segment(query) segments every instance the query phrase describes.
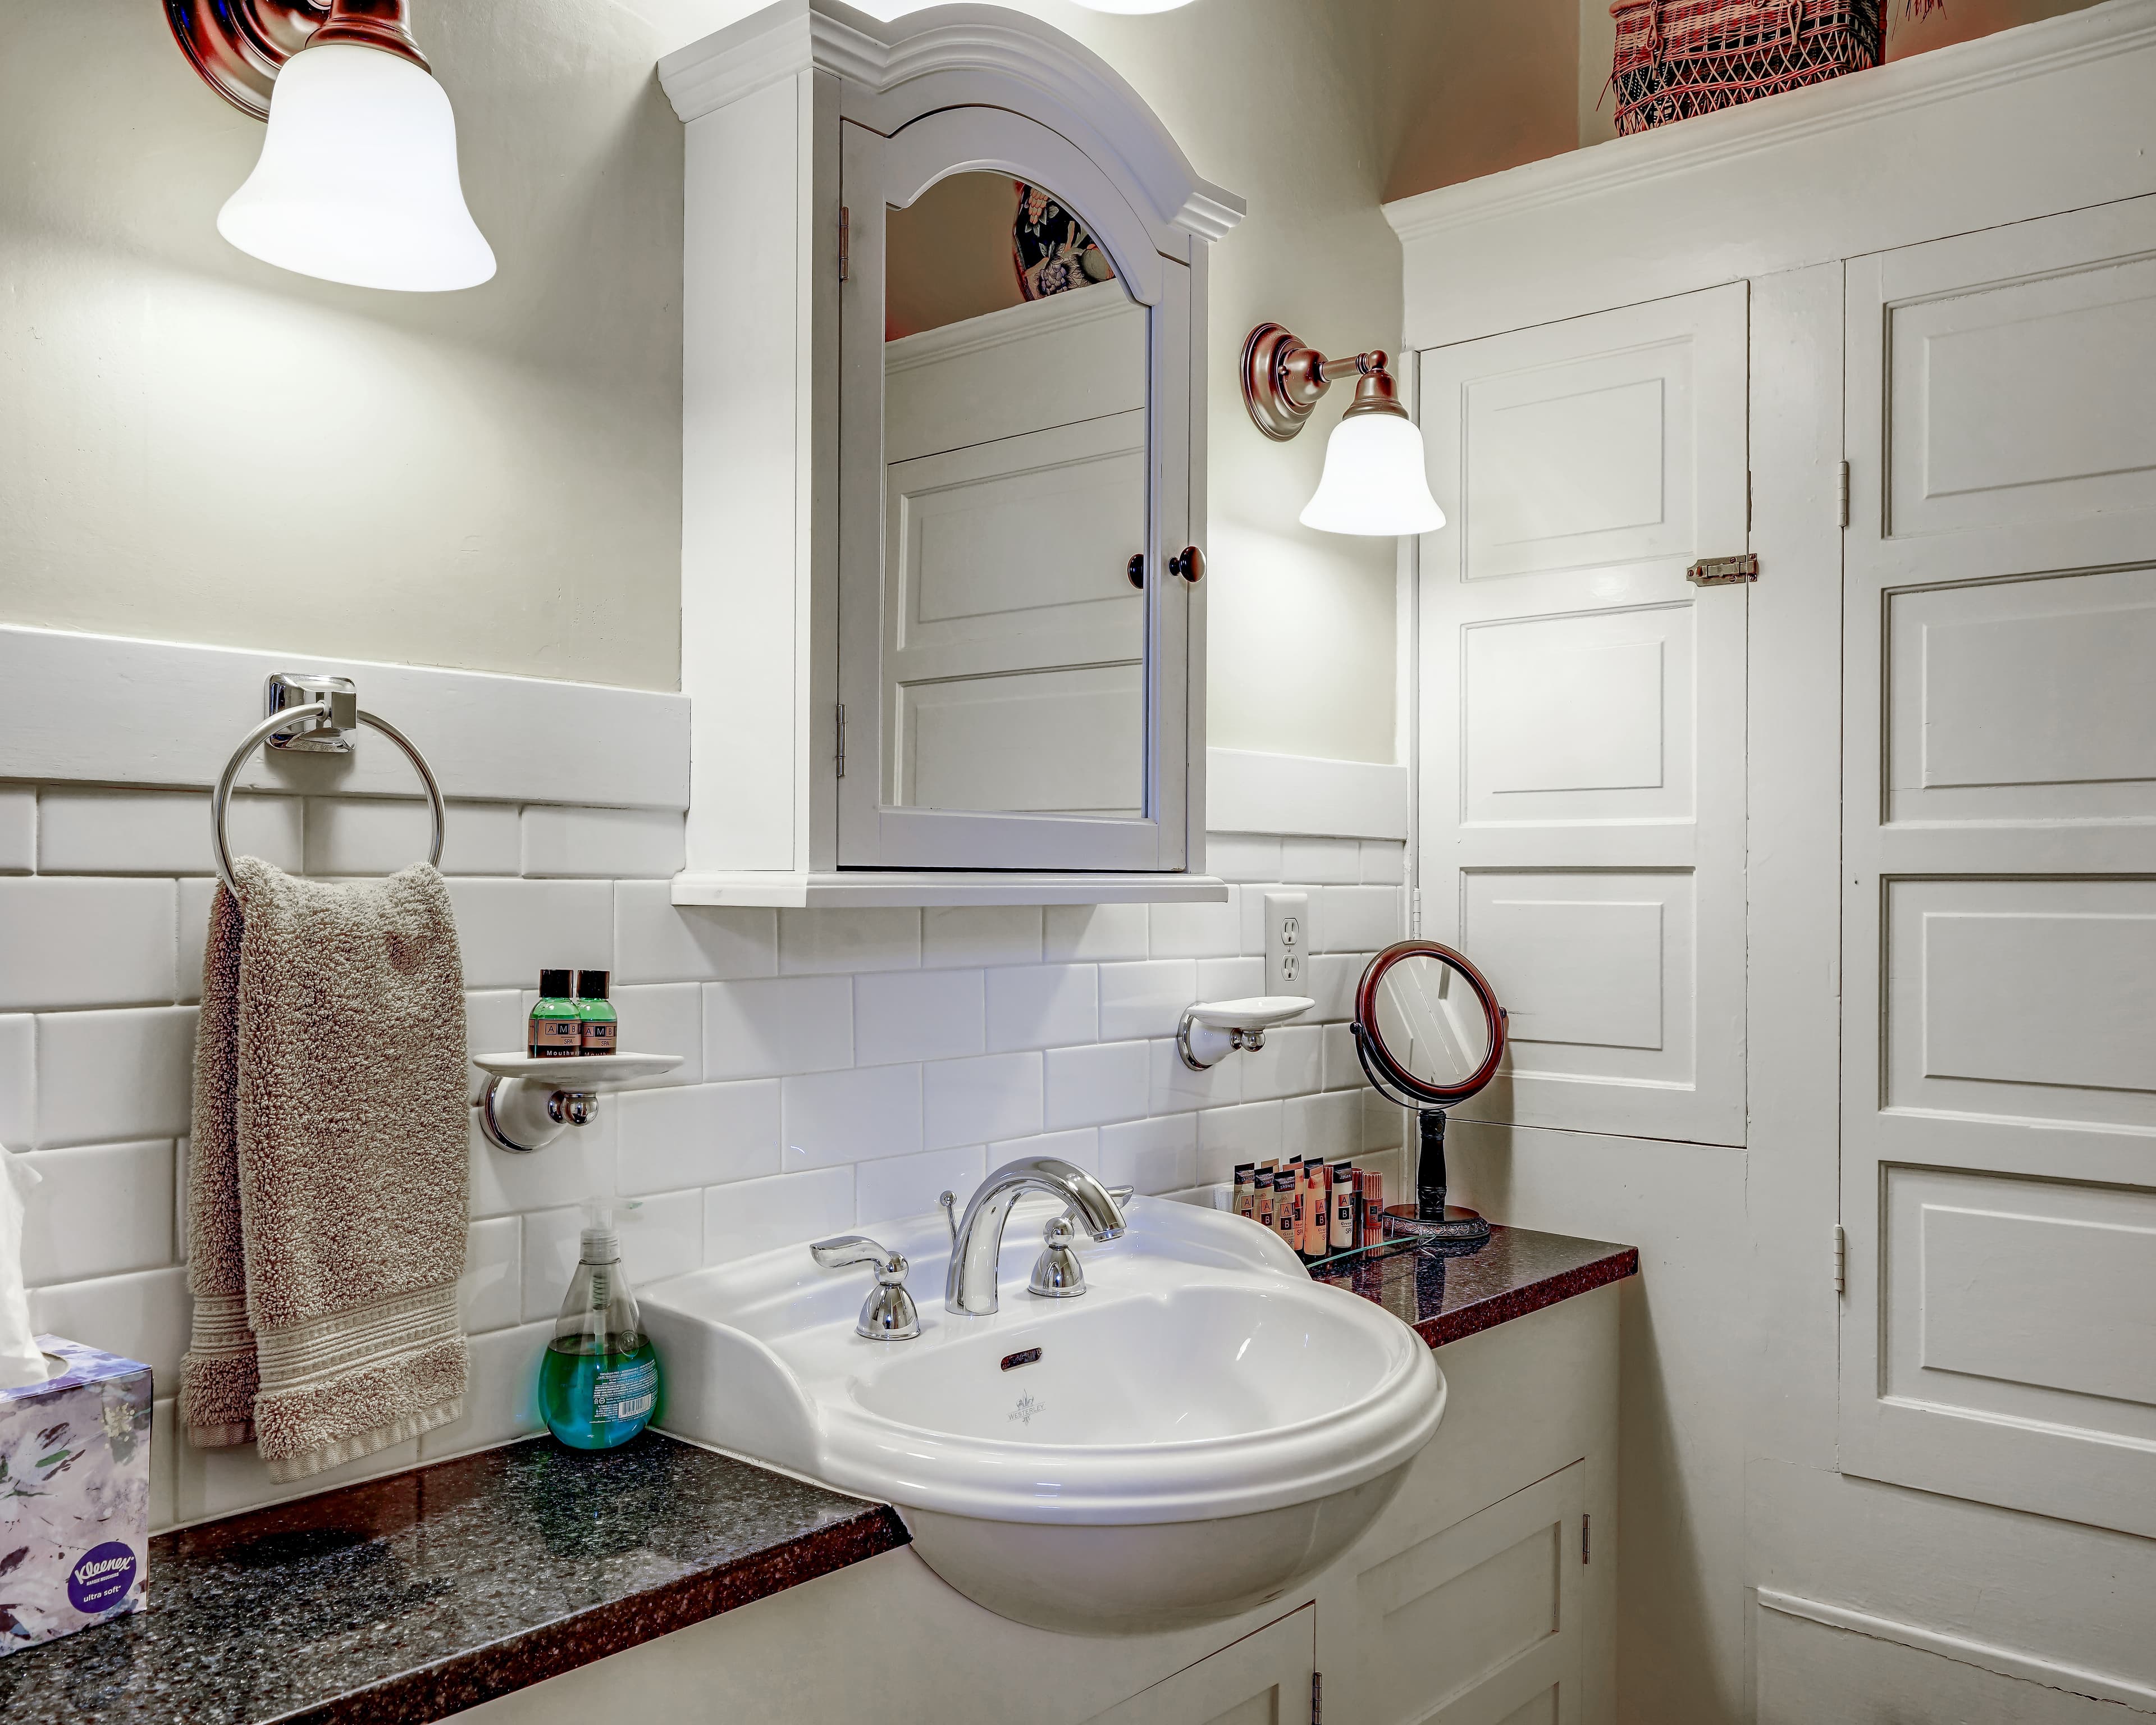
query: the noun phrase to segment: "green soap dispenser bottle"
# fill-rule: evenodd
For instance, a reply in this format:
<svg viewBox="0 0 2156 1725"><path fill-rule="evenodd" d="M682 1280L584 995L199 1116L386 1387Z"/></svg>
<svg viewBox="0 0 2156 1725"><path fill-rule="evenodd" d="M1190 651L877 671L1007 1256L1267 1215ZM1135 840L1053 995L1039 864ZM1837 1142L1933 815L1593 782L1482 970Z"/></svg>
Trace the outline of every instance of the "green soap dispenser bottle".
<svg viewBox="0 0 2156 1725"><path fill-rule="evenodd" d="M539 1400L542 1418L557 1439L572 1447L589 1451L611 1449L634 1437L649 1420L655 1408L659 1372L657 1356L641 1327L638 1303L621 1267L619 1238L606 1206L588 1205L579 1257L542 1366Z"/></svg>

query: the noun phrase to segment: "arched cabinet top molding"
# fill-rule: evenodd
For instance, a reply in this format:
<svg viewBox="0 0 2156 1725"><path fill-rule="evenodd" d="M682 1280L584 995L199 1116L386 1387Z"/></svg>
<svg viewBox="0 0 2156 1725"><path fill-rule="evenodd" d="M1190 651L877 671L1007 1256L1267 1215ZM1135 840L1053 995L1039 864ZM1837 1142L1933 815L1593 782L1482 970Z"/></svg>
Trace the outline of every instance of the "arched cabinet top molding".
<svg viewBox="0 0 2156 1725"><path fill-rule="evenodd" d="M1147 222L1157 249L1187 261L1191 238L1214 242L1233 229L1248 212L1245 199L1200 177L1156 114L1118 74L1081 44L1028 15L998 7L959 5L929 8L886 23L833 0L783 0L660 61L660 80L685 124L778 79L813 69L841 80L840 114L887 136L924 114L962 105L1009 108L1052 126L1111 176Z"/></svg>
<svg viewBox="0 0 2156 1725"><path fill-rule="evenodd" d="M1114 69L1055 29L1015 10L957 4L881 23L834 0L782 0L662 60L659 77L684 125L682 687L690 703L691 763L686 866L672 886L677 905L925 905L1223 901L1228 889L1205 872L1204 624L1204 523L1205 296L1209 246L1241 220L1243 200L1200 178L1161 121ZM1116 315L1107 282L893 336L885 295L891 216L952 175L987 173L1046 189L1081 218L1140 320Z"/></svg>

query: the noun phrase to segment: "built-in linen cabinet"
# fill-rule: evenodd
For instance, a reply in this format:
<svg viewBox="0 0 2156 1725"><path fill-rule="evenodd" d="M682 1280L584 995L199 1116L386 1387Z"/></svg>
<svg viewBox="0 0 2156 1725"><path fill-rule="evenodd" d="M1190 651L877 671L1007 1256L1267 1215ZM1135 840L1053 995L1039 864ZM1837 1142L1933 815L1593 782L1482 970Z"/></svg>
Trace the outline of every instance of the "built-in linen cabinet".
<svg viewBox="0 0 2156 1725"><path fill-rule="evenodd" d="M1240 218L1240 201L1199 179L1158 120L1105 64L1058 33L1014 12L882 24L826 0L787 0L663 61L660 79L685 124L682 683L692 702L693 765L682 904L1080 902L1224 897L1204 871L1204 339L1206 249Z"/></svg>

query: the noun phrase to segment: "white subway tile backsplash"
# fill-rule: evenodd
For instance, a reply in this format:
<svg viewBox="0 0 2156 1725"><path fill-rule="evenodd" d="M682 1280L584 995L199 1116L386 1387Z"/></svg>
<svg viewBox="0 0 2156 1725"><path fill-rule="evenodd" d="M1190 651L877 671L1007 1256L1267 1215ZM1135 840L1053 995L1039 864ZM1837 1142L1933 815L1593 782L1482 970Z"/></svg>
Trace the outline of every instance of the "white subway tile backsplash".
<svg viewBox="0 0 2156 1725"><path fill-rule="evenodd" d="M619 1016L618 1042L620 1051L680 1055L683 1063L666 1074L634 1082L637 1089L657 1088L698 1083L702 1076L704 1046L701 987L691 983L615 987L609 992Z"/></svg>
<svg viewBox="0 0 2156 1725"><path fill-rule="evenodd" d="M1145 959L1148 955L1150 937L1148 907L1142 904L1050 906L1045 912L1043 957L1048 962L1115 962Z"/></svg>
<svg viewBox="0 0 2156 1725"><path fill-rule="evenodd" d="M460 878L448 882L457 925L467 988L535 987L542 967L613 968L612 885L604 881L533 881L489 878Z"/></svg>
<svg viewBox="0 0 2156 1725"><path fill-rule="evenodd" d="M470 1339L470 1376L460 1419L424 1434L418 1440L418 1458L432 1461L507 1443L543 1430L536 1398L542 1356L552 1337L552 1322L541 1322L472 1336Z"/></svg>
<svg viewBox="0 0 2156 1725"><path fill-rule="evenodd" d="M929 1211L943 1189L968 1198L988 1168L1022 1155L1059 1155L1148 1194L1180 1192L1259 1154L1394 1155L1400 1113L1369 1098L1343 1025L1366 954L1399 933L1405 850L1396 845L1213 834L1208 866L1238 885L1227 904L804 911L673 906L682 823L675 814L460 799L450 808L445 858L465 958L467 1036L475 1051L519 1050L540 966L611 968L625 1046L687 1056L665 1081L608 1098L597 1120L527 1157L493 1151L473 1131L468 1266L459 1292L475 1362L463 1419L338 1475L358 1478L511 1440L540 1428L531 1389L591 1197L616 1198L627 1271L641 1285L702 1264ZM168 1416L184 1335L184 1176L195 999L210 901L205 800L192 793L0 788L0 1137L47 1176L33 1199L27 1258L38 1319L63 1333L151 1360ZM319 875L381 875L411 861L425 845L426 813L417 799L249 796L235 806L239 846ZM1262 891L1284 880L1312 891L1311 983L1321 1013L1202 1075L1183 1069L1170 1039L1191 1001L1262 992ZM160 1442L160 1524L301 1494L310 1487L273 1488L252 1451L208 1454Z"/></svg>
<svg viewBox="0 0 2156 1725"><path fill-rule="evenodd" d="M468 1227L465 1266L459 1286L460 1315L467 1332L474 1334L507 1327L519 1322L521 1307L521 1217L511 1215L472 1221Z"/></svg>
<svg viewBox="0 0 2156 1725"><path fill-rule="evenodd" d="M852 979L841 976L775 978L708 984L704 990L705 1076L712 1080L778 1076L850 1066L854 1060Z"/></svg>
<svg viewBox="0 0 2156 1725"><path fill-rule="evenodd" d="M855 1212L855 1169L850 1166L834 1166L739 1183L707 1191L705 1196L705 1261L711 1264L722 1263L844 1230L852 1225Z"/></svg>
<svg viewBox="0 0 2156 1725"><path fill-rule="evenodd" d="M617 1189L617 1124L620 1111L610 1097L592 1124L567 1130L536 1153L521 1154L500 1151L484 1142L475 1111L470 1134L470 1210L474 1217L498 1216L582 1202L592 1197L611 1195Z"/></svg>
<svg viewBox="0 0 2156 1725"><path fill-rule="evenodd" d="M1322 1026L1297 1024L1277 1027L1267 1032L1263 1049L1229 1056L1244 1063L1242 1089L1246 1100L1255 1101L1315 1092L1322 1087Z"/></svg>
<svg viewBox="0 0 2156 1725"><path fill-rule="evenodd" d="M1230 887L1226 902L1174 903L1150 905L1149 957L1157 959L1230 957L1242 951L1240 919L1240 887Z"/></svg>
<svg viewBox="0 0 2156 1725"><path fill-rule="evenodd" d="M1367 1089L1347 1094L1360 1096L1362 1122L1362 1151L1376 1152L1399 1148L1405 1142L1405 1111L1386 1100L1373 1091Z"/></svg>
<svg viewBox="0 0 2156 1725"><path fill-rule="evenodd" d="M1042 1056L1038 1053L1015 1053L933 1063L922 1069L921 1127L925 1147L937 1148L1034 1134L1043 1127Z"/></svg>
<svg viewBox="0 0 2156 1725"><path fill-rule="evenodd" d="M922 1068L911 1064L788 1076L782 1085L783 1168L789 1173L916 1153L923 1148Z"/></svg>
<svg viewBox="0 0 2156 1725"><path fill-rule="evenodd" d="M1096 1037L1099 1020L1098 968L1090 965L1050 966L1038 964L989 971L987 978L987 1046L992 1051L1050 1048L1089 1042Z"/></svg>
<svg viewBox="0 0 2156 1725"><path fill-rule="evenodd" d="M1283 1154L1334 1160L1359 1155L1363 1148L1360 1129L1363 1092L1343 1091L1291 1098L1283 1104Z"/></svg>
<svg viewBox="0 0 2156 1725"><path fill-rule="evenodd" d="M305 868L310 875L331 877L370 876L390 874L425 857L432 838L431 814L426 801L415 798L317 797L306 799ZM446 875L513 876L520 870L521 843L518 807L510 803L451 800L446 804L441 871Z"/></svg>
<svg viewBox="0 0 2156 1725"><path fill-rule="evenodd" d="M176 998L176 888L171 880L8 878L0 879L0 1011L172 1003Z"/></svg>
<svg viewBox="0 0 2156 1725"><path fill-rule="evenodd" d="M521 873L528 877L625 878L670 879L685 866L685 821L680 811L528 804L521 814Z"/></svg>
<svg viewBox="0 0 2156 1725"><path fill-rule="evenodd" d="M41 1178L28 1196L22 1249L22 1273L31 1286L163 1267L176 1262L174 1233L176 1158L172 1140L148 1141L33 1152L23 1158Z"/></svg>
<svg viewBox="0 0 2156 1725"><path fill-rule="evenodd" d="M1186 1065L1173 1038L1150 1043L1148 1111L1159 1115L1235 1104L1241 1101L1240 1057L1231 1056L1202 1071L1194 1071Z"/></svg>
<svg viewBox="0 0 2156 1725"><path fill-rule="evenodd" d="M1235 1163L1257 1162L1291 1153L1283 1150L1283 1106L1277 1100L1209 1110L1198 1116L1197 1178L1201 1183L1231 1180Z"/></svg>
<svg viewBox="0 0 2156 1725"><path fill-rule="evenodd" d="M977 1054L983 1050L983 977L978 969L869 973L853 980L855 1059L865 1065L951 1058Z"/></svg>
<svg viewBox="0 0 2156 1725"><path fill-rule="evenodd" d="M29 1014L0 1015L0 1145L18 1150L28 1148L34 1134L35 1019Z"/></svg>
<svg viewBox="0 0 2156 1725"><path fill-rule="evenodd" d="M1133 1185L1140 1194L1152 1194L1183 1189L1195 1182L1199 1115L1183 1114L1104 1126L1098 1131L1099 1175L1106 1183Z"/></svg>
<svg viewBox="0 0 2156 1725"><path fill-rule="evenodd" d="M151 1450L149 1493L149 1527L152 1534L169 1530L177 1522L175 1440L185 1442L179 1435L176 1399L158 1399L152 1403Z"/></svg>
<svg viewBox="0 0 2156 1725"><path fill-rule="evenodd" d="M1214 834L1208 836L1204 870L1229 882L1271 883L1291 878L1281 874L1282 839L1276 836L1240 834Z"/></svg>
<svg viewBox="0 0 2156 1725"><path fill-rule="evenodd" d="M780 1172L781 1114L779 1081L769 1079L624 1093L608 1099L603 1106L615 1113L618 1139L618 1190L625 1194L642 1194L758 1177Z"/></svg>
<svg viewBox="0 0 2156 1725"><path fill-rule="evenodd" d="M1193 960L1172 960L1101 966L1099 976L1100 1013L1099 1035L1103 1041L1173 1035L1184 1010L1197 999L1197 966Z"/></svg>
<svg viewBox="0 0 2156 1725"><path fill-rule="evenodd" d="M102 790L49 786L39 793L37 868L44 875L210 875L215 871L208 798L199 793ZM228 837L234 855L254 855L290 871L302 867L303 803L298 797L241 794L234 798L228 810Z"/></svg>
<svg viewBox="0 0 2156 1725"><path fill-rule="evenodd" d="M779 969L782 974L832 974L917 968L921 956L921 912L916 909L787 909L779 913Z"/></svg>
<svg viewBox="0 0 2156 1725"><path fill-rule="evenodd" d="M1041 959L1043 915L1040 906L930 907L922 912L922 964L932 967L988 966L1033 963Z"/></svg>
<svg viewBox="0 0 2156 1725"><path fill-rule="evenodd" d="M1291 836L1283 839L1280 880L1296 884L1356 884L1362 879L1360 845L1355 839Z"/></svg>
<svg viewBox="0 0 2156 1725"><path fill-rule="evenodd" d="M1045 1051L1044 1126L1050 1130L1134 1120L1147 1113L1149 1079L1149 1045L1142 1040L1053 1049Z"/></svg>
<svg viewBox="0 0 2156 1725"><path fill-rule="evenodd" d="M986 1152L978 1144L860 1163L855 1171L855 1225L864 1227L935 1211L941 1191L952 1191L960 1214L986 1175Z"/></svg>
<svg viewBox="0 0 2156 1725"><path fill-rule="evenodd" d="M151 1366L157 1389L177 1389L181 1359L187 1345L192 1310L182 1269L170 1267L125 1275L110 1276L32 1289L28 1296L32 1330L79 1341Z"/></svg>
<svg viewBox="0 0 2156 1725"><path fill-rule="evenodd" d="M29 873L35 867L36 792L29 788L0 788L0 873Z"/></svg>
<svg viewBox="0 0 2156 1725"><path fill-rule="evenodd" d="M1373 952L1401 938L1404 932L1402 892L1394 886L1332 886L1323 888L1315 930L1322 951L1331 952Z"/></svg>
<svg viewBox="0 0 2156 1725"><path fill-rule="evenodd" d="M1360 846L1362 882L1369 885L1398 885L1405 882L1405 845L1394 840L1363 840Z"/></svg>
<svg viewBox="0 0 2156 1725"><path fill-rule="evenodd" d="M1255 957L1198 960L1194 1000L1219 1001L1264 994L1264 959Z"/></svg>
<svg viewBox="0 0 2156 1725"><path fill-rule="evenodd" d="M616 978L622 983L722 980L769 977L777 974L777 912L768 908L675 906L670 901L670 885L664 881L621 881L614 888Z"/></svg>
<svg viewBox="0 0 2156 1725"><path fill-rule="evenodd" d="M189 1130L192 1084L192 1050L196 1013L193 1008L167 1008L40 1014L37 1028L37 1125L32 1141L39 1148L178 1137Z"/></svg>

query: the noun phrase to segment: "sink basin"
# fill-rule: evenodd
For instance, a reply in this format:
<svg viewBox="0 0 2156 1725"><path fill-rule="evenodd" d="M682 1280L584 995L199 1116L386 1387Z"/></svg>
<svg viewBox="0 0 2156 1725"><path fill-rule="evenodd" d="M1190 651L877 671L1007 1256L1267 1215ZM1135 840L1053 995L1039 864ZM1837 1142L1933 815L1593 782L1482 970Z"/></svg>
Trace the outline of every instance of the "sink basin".
<svg viewBox="0 0 2156 1725"><path fill-rule="evenodd" d="M1030 1199L1014 1211L998 1269L999 1312L980 1318L946 1312L939 1298L949 1246L940 1214L865 1227L910 1260L923 1333L911 1342L873 1342L853 1332L867 1276L818 1269L803 1245L656 1284L643 1297L645 1322L666 1367L660 1425L675 1434L896 1506L924 1562L960 1592L1002 1616L1062 1632L1106 1635L1153 1632L1227 1617L1278 1596L1337 1556L1383 1509L1441 1416L1445 1385L1428 1345L1394 1317L1356 1296L1314 1282L1276 1235L1243 1218L1164 1200L1134 1199L1122 1240L1081 1243L1088 1291L1076 1301L1034 1298L1024 1284L1055 1203Z"/></svg>

